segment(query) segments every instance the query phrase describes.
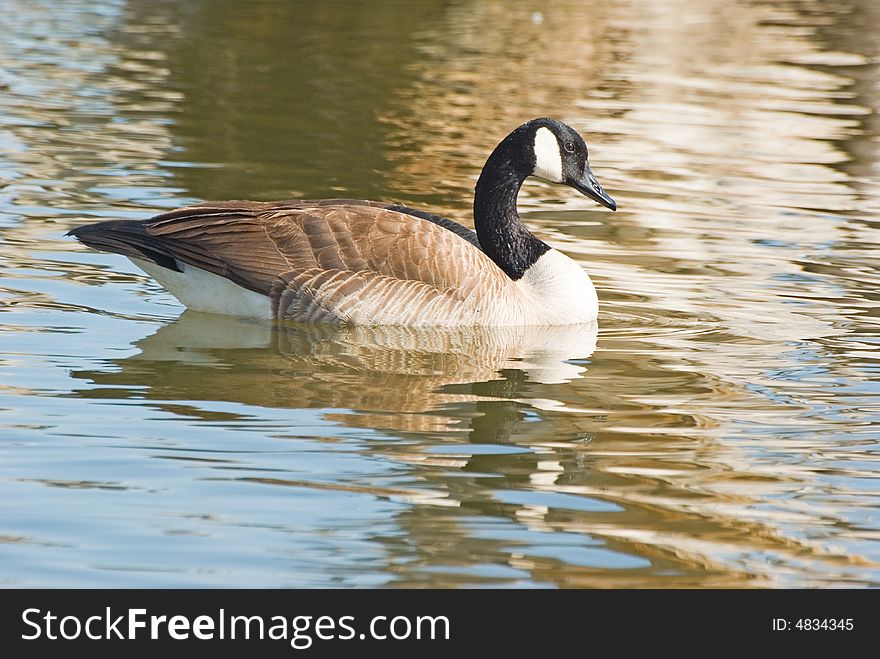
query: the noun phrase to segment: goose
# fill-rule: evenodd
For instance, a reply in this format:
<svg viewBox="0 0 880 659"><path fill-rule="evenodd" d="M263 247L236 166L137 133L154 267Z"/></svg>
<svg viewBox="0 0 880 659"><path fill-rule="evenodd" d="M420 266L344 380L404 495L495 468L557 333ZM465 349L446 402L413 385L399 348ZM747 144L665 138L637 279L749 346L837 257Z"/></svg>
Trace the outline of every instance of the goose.
<svg viewBox="0 0 880 659"><path fill-rule="evenodd" d="M436 326L540 326L590 323L598 316L598 299L591 278L575 261L540 240L527 229L517 211L517 195L528 176L569 186L613 211L617 205L597 181L589 165L587 146L577 131L556 119L540 118L526 122L507 135L490 154L476 183L473 208L475 231L444 217L398 204L346 199L206 202L169 211L145 220L110 220L81 226L67 233L91 248L124 255L193 311L281 320L369 325Z"/></svg>

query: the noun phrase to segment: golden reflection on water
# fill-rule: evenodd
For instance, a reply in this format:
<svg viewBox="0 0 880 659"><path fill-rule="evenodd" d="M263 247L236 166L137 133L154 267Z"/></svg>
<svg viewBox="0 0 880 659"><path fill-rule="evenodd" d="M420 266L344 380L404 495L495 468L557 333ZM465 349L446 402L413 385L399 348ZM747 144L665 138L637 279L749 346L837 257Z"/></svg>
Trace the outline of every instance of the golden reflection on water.
<svg viewBox="0 0 880 659"><path fill-rule="evenodd" d="M141 493L144 511L164 502L174 520L141 511L137 527L158 528L184 583L194 578L185 538L239 538L229 529L258 533L273 559L296 551L274 540L279 529L313 551L294 568L264 568L269 583L390 583L398 585L533 584L578 587L761 587L877 584L877 495L877 213L880 209L879 39L867 28L880 18L873 3L676 0L528 3L370 3L369 7L281 2L152 3L133 0L104 6L69 3L41 41L26 21L11 26L4 73L0 145L0 310L4 327L1 431L16 443L0 494L29 501L37 518L58 503L25 487L105 496L76 514L111 538L123 531L97 512L113 492ZM622 209L609 214L568 190L529 181L520 199L528 222L543 238L580 260L596 282L602 306L599 328L441 332L266 325L180 312L176 302L120 258L85 251L60 234L95 217L139 217L193 198L351 195L400 200L469 222L472 185L489 150L514 124L538 115L555 115L585 132L595 172ZM96 564L77 535L0 519L0 545L64 546L86 565ZM253 568L218 558L217 569L228 575ZM146 552L131 557L136 571L154 559ZM122 446L130 471L99 468L117 464ZM337 565L330 557L351 554L363 561ZM34 12L22 3L5 21ZM49 442L57 460L35 448Z"/></svg>

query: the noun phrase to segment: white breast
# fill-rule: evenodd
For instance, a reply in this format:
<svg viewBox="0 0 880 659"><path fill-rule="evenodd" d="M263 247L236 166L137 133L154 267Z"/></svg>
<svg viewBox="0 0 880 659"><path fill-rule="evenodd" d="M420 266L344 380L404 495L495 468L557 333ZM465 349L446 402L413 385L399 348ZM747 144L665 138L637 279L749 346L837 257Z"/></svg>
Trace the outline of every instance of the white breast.
<svg viewBox="0 0 880 659"><path fill-rule="evenodd" d="M517 287L521 290L527 306L527 323L534 324L559 325L577 323L588 323L594 321L598 314L598 299L593 283L581 266L564 254L554 249L550 249L531 266L517 283Z"/></svg>

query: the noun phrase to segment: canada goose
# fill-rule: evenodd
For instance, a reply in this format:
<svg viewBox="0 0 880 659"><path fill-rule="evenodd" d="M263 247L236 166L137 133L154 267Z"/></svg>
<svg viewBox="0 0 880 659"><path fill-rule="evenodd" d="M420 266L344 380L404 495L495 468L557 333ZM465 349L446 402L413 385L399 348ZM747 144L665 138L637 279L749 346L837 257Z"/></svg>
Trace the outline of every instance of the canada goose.
<svg viewBox="0 0 880 659"><path fill-rule="evenodd" d="M598 299L590 278L577 263L534 236L524 225L516 208L517 194L528 175L568 185L614 211L617 203L600 187L589 166L587 148L578 132L556 120L541 117L521 125L501 141L489 157L475 186L474 210L475 232L451 220L400 205L348 199L266 202L241 201L209 202L174 210L143 221L113 220L82 226L68 233L93 248L125 255L192 310L223 314L304 321L376 325L441 326L560 325L591 322L598 314Z"/></svg>

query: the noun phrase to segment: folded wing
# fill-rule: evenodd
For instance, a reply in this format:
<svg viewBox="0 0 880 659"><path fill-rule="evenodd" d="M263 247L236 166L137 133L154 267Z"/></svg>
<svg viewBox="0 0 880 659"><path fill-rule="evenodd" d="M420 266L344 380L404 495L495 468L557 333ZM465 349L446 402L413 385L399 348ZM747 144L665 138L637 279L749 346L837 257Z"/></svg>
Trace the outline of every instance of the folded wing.
<svg viewBox="0 0 880 659"><path fill-rule="evenodd" d="M346 200L323 200L319 202L220 202L181 208L144 221L110 221L84 226L70 232L83 242L95 248L153 261L160 266L179 271L194 267L228 279L245 288L269 296L276 318L371 323L437 324L475 321L512 284L508 277L483 253L472 231L453 222L397 206Z"/></svg>

